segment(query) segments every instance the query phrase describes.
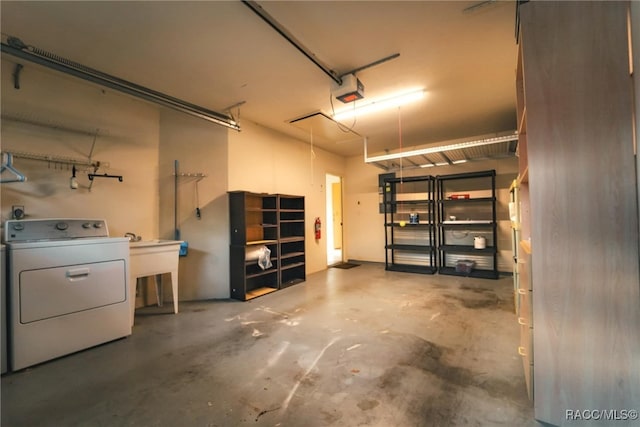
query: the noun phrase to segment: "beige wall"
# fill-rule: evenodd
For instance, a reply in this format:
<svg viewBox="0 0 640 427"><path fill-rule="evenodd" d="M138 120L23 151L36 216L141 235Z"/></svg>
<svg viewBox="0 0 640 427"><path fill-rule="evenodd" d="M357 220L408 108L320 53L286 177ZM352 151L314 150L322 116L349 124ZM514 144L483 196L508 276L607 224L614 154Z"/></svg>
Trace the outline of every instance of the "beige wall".
<svg viewBox="0 0 640 427"><path fill-rule="evenodd" d="M378 175L385 172L380 169L364 163L363 156L355 156L347 159L346 169L347 173L344 180L344 207L344 233L346 244L344 259L377 262L384 262L385 258L384 249L384 215L379 214Z"/></svg>
<svg viewBox="0 0 640 427"><path fill-rule="evenodd" d="M325 177L326 173L344 176L345 159L317 148L313 157L310 145L245 120L241 123L242 132L229 132L229 190L242 190L255 192L278 193L305 196L306 242L306 273L309 274L327 268L325 239L318 242L314 241L313 228L315 217L320 217L323 224L326 224L326 208Z"/></svg>
<svg viewBox="0 0 640 427"><path fill-rule="evenodd" d="M123 176L123 182L113 179L95 179L90 192L87 171L78 172L79 189L71 190L69 186L71 170L53 163L15 158L14 165L27 176L28 182L1 184L1 206L2 222L10 218L12 205L24 205L28 218L67 217L106 218L111 236L123 236L125 232L135 232L149 238L158 236L158 111L148 105L69 77L27 63L21 74L20 89L14 89L12 75L14 63L3 59L1 79L2 85L2 150L30 152L43 155L86 158L91 150L93 136L78 132L98 132L93 159L111 163L109 169L101 168L98 172ZM26 124L8 120L8 115L45 125Z"/></svg>
<svg viewBox="0 0 640 427"><path fill-rule="evenodd" d="M86 170L76 173L81 187L75 191L69 188L70 169L51 163L15 158L14 165L28 177L28 182L1 184L1 208L2 222L10 218L12 205L24 205L29 218L64 217L106 218L111 236L123 236L125 232L132 232L146 239L161 238L174 239L173 204L173 160L179 160L182 172L202 172L209 175L198 184L202 220L195 218L195 179L179 178L179 224L183 237L190 245L188 256L180 259L180 300L228 297L228 211L226 203L227 177L227 130L211 123L157 107L58 73L27 64L21 75L21 89L14 89L12 78L13 62L2 60L2 150L28 152L45 155L87 158L94 138L84 133L98 131L93 159L109 162L110 167L97 172L123 176L123 183L113 179L95 179L90 192ZM20 123L8 120L7 115L47 125L42 126ZM171 292L164 292L170 300Z"/></svg>
<svg viewBox="0 0 640 427"><path fill-rule="evenodd" d="M13 62L2 60L2 149L81 158L88 156L94 138L86 133L99 129L93 159L109 162L110 167L99 172L124 176L124 181L96 179L90 192L85 170L77 174L81 186L77 191L69 188L70 170L44 162L16 159L13 164L28 176L28 183L2 184L1 220L9 219L11 205L24 205L29 218L62 217L102 217L108 220L111 236L121 236L131 231L145 238L174 238L174 160L179 160L180 172L200 172L208 175L198 183L201 219L196 218L195 178L179 177L178 223L182 239L189 243L189 255L180 259L180 300L227 298L229 294L227 189L304 195L306 199L307 242L307 274L327 268L325 240L317 242L313 239L312 224L317 215L326 223L325 173L344 176L344 159L317 148L313 159L310 145L245 120L241 132L230 131L202 120L166 110L49 70L27 64L21 75L21 90L14 89L12 80ZM49 125L38 126L15 123L6 119L8 115ZM82 133L64 131L59 128L78 130Z"/></svg>
<svg viewBox="0 0 640 427"><path fill-rule="evenodd" d="M228 131L224 128L206 121L168 110L162 110L160 117L160 164L159 168L160 196L160 237L174 240L174 161L178 160L179 173L202 173L208 175L197 183L198 189L196 196L196 178L185 176L178 177L177 223L181 239L189 243L188 254L179 261L180 300L193 300L229 297L229 230L227 188L227 163ZM198 200L201 213L200 219L195 215Z"/></svg>
<svg viewBox="0 0 640 427"><path fill-rule="evenodd" d="M108 179L96 179L90 192L85 171L78 173L80 189L69 189L70 170L40 161L15 159L15 165L29 177L28 183L2 184L0 213L3 221L9 218L11 205L24 205L29 218L62 217L104 217L108 222L112 236L133 232L146 238L174 238L174 160L179 160L180 172L200 172L208 175L197 184L202 218L196 219L195 179L187 177L178 179L178 223L182 239L189 243L189 255L180 259L180 300L227 298L229 294L227 190L235 190L304 195L306 204L306 224L307 275L326 268L326 241L316 242L313 237L313 221L318 216L326 226L326 173L344 177L344 259L384 262L384 232L382 215L378 213L377 175L383 170L364 164L362 155L346 159L317 148L312 152L309 144L245 120L241 132L230 131L205 121L163 109L39 67L27 64L21 76L21 89L14 89L11 75L14 63L2 59L2 149L60 156L86 157L92 148L93 136L59 129L64 128L86 132L98 131L93 159L109 162L110 167L99 172L124 176L124 182ZM510 235L507 209L509 184L518 171L516 161L504 160L438 168L429 172L441 174L496 168L499 177L500 271L511 271ZM26 125L7 120L5 116L15 116L49 126ZM418 174L423 171L405 171L406 174Z"/></svg>
<svg viewBox="0 0 640 427"><path fill-rule="evenodd" d="M378 175L386 172L376 166L365 164L362 155L346 159L345 196L345 234L348 244L346 259L379 262L384 262L384 215L379 213ZM503 272L512 272L511 230L508 213L509 187L518 172L517 158L488 161L474 162L452 166L445 166L428 169L411 169L403 171L404 176L429 175L440 175L496 169L498 235L498 269Z"/></svg>

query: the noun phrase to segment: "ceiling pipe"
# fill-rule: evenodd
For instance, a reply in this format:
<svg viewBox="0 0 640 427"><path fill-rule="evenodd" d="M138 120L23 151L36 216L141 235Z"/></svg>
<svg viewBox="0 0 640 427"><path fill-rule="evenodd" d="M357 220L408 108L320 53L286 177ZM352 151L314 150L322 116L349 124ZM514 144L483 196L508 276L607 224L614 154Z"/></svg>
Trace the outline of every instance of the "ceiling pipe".
<svg viewBox="0 0 640 427"><path fill-rule="evenodd" d="M136 84L93 69L26 44L16 37L9 37L7 43L1 43L1 52L74 76L127 94L157 104L197 117L234 130L239 131L240 127L231 117L170 96Z"/></svg>
<svg viewBox="0 0 640 427"><path fill-rule="evenodd" d="M288 41L297 49L317 66L335 82L339 85L342 85L342 78L337 75L335 71L331 69L321 61L310 51L305 47L285 28L270 15L258 4L254 1L250 0L242 0L243 3L264 21Z"/></svg>
<svg viewBox="0 0 640 427"><path fill-rule="evenodd" d="M363 66L361 66L341 74L339 77L341 78L346 76L350 74L354 74L355 75L356 73L383 63L399 57L401 55L398 53L396 53L380 59L372 62Z"/></svg>

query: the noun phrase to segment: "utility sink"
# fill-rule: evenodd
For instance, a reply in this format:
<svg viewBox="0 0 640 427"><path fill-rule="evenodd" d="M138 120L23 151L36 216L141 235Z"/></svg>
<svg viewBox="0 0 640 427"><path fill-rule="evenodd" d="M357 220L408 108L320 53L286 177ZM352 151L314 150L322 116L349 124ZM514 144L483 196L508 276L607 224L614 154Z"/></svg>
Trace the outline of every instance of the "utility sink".
<svg viewBox="0 0 640 427"><path fill-rule="evenodd" d="M130 248L136 248L150 246L156 246L177 245L181 245L182 241L173 240L153 239L149 239L151 240L130 241Z"/></svg>
<svg viewBox="0 0 640 427"><path fill-rule="evenodd" d="M166 273L170 273L172 292L174 313L178 313L178 269L180 248L182 241L174 240L150 239L151 240L130 241L130 289L131 311L131 323L134 324L135 299L137 279L150 276L155 277L157 300L159 306L162 306L163 299L162 284L162 275Z"/></svg>

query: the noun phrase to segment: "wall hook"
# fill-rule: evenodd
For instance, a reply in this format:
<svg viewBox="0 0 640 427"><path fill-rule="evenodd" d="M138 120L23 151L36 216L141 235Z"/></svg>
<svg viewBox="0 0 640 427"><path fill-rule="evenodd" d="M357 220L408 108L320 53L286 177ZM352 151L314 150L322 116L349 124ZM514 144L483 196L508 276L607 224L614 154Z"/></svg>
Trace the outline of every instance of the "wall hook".
<svg viewBox="0 0 640 427"><path fill-rule="evenodd" d="M20 89L20 74L22 70L24 67L23 65L18 63L15 67L13 72L14 86L15 89Z"/></svg>
<svg viewBox="0 0 640 427"><path fill-rule="evenodd" d="M0 183L21 182L25 182L27 179L25 175L16 169L13 165L13 155L10 153L3 153L3 159L2 163L0 167L0 175L6 171L7 171L13 174L13 177L9 178L1 178Z"/></svg>
<svg viewBox="0 0 640 427"><path fill-rule="evenodd" d="M123 182L123 176L121 175L111 175L104 173L106 174L88 174L88 177L90 181L93 181L94 178L111 178L118 179L119 182Z"/></svg>

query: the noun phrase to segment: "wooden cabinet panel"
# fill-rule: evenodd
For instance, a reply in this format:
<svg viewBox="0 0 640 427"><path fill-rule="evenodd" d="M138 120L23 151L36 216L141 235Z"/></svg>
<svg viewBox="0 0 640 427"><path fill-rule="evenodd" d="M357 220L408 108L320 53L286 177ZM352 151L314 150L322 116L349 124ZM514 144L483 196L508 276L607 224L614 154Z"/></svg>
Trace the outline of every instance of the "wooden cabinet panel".
<svg viewBox="0 0 640 427"><path fill-rule="evenodd" d="M280 269L279 276L279 284L281 289L303 282L306 278L305 247L305 200L303 196L298 196L284 195L280 194L278 197L278 222L280 227L279 238Z"/></svg>
<svg viewBox="0 0 640 427"><path fill-rule="evenodd" d="M520 284L519 289L532 290L532 285L530 267L531 256L527 252L522 250L520 256L518 260L518 264Z"/></svg>
<svg viewBox="0 0 640 427"><path fill-rule="evenodd" d="M611 409L637 408L640 400L640 293L638 263L638 218L632 128L632 90L628 63L627 2L530 2L520 6L523 73L526 80L526 125L531 226L533 303L535 370L535 413L538 420L557 425L567 424L566 410Z"/></svg>
<svg viewBox="0 0 640 427"><path fill-rule="evenodd" d="M243 191L229 191L230 236L230 298L246 301L304 281L306 277L305 246L305 223L304 196L295 196L278 194L254 193ZM271 265L267 266L269 260Z"/></svg>
<svg viewBox="0 0 640 427"><path fill-rule="evenodd" d="M527 324L520 324L520 345L518 349L518 352L522 358L523 370L525 378L525 383L528 395L531 400L533 397L534 382L533 345L533 331Z"/></svg>

